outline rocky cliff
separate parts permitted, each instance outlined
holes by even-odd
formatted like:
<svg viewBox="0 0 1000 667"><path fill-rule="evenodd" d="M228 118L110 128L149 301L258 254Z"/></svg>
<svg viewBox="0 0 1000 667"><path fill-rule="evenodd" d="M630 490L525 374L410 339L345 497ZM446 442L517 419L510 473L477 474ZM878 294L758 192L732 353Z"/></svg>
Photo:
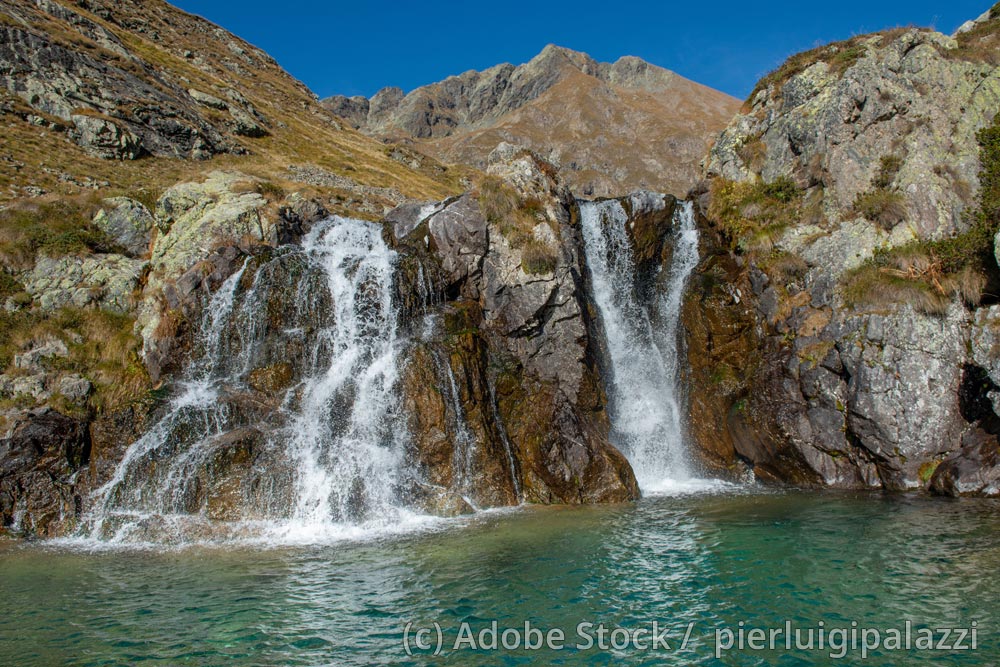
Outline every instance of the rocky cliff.
<svg viewBox="0 0 1000 667"><path fill-rule="evenodd" d="M954 37L914 28L864 36L795 56L763 81L713 147L706 163L706 180L697 191L708 229L699 275L687 301L685 314L692 367L692 429L709 464L722 469L749 465L760 479L845 488L929 489L944 493L1000 493L1000 470L997 466L997 353L994 348L998 270L993 243L997 228L997 113L1000 106L996 9Z"/></svg>
<svg viewBox="0 0 1000 667"><path fill-rule="evenodd" d="M508 505L523 501L537 503L581 503L623 501L639 497L634 476L626 458L609 443L606 400L599 370L599 333L593 326L577 204L550 166L524 150L504 143L491 154L487 177L473 193L433 205L403 209L390 216L392 240L403 254L400 288L418 336L409 356L402 389L417 458L430 486L460 492L481 507ZM464 461L455 451L465 444L473 459Z"/></svg>
<svg viewBox="0 0 1000 667"><path fill-rule="evenodd" d="M481 72L471 71L407 93L395 88L384 89L371 98L332 96L322 104L355 127L380 138L411 141L416 148L447 163L467 164L484 170L489 153L502 141L523 145L561 167L564 180L577 195L614 196L643 187L682 195L698 178L699 164L712 137L728 122L739 106L737 100L631 56L610 64L597 62L585 54L550 45L528 63L518 66L503 64Z"/></svg>

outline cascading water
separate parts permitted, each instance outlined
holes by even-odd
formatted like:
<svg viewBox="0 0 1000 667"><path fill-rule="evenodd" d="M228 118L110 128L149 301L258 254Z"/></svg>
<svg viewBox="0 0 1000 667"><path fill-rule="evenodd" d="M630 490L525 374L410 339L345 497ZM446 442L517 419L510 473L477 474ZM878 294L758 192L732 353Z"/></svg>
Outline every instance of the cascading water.
<svg viewBox="0 0 1000 667"><path fill-rule="evenodd" d="M294 541L331 539L377 529L395 529L417 517L400 501L406 440L394 399L398 365L397 314L392 299L396 255L383 242L378 226L336 216L316 225L299 249L285 248L264 259L252 258L217 290L207 305L194 359L163 417L128 450L110 480L96 492L82 531L86 536L122 542L254 537ZM275 388L264 405L260 394L249 390L261 370L285 376L292 385L287 391Z"/></svg>
<svg viewBox="0 0 1000 667"><path fill-rule="evenodd" d="M628 215L619 200L580 202L582 227L588 264L591 272L593 294L604 329L610 361L609 393L612 422L612 441L628 456L643 492L652 493L668 490L690 478L691 472L687 458L679 381L680 344L678 330L683 294L687 280L698 261L698 238L691 202L684 203L674 214L673 253L669 268L658 276L654 298L647 304L641 299L632 248L627 233Z"/></svg>

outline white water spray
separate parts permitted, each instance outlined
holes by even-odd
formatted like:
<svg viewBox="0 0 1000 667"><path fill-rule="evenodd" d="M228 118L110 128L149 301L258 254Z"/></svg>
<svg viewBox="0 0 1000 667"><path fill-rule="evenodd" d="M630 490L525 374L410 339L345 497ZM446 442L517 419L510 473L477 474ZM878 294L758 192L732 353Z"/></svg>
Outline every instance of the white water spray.
<svg viewBox="0 0 1000 667"><path fill-rule="evenodd" d="M406 438L395 395L399 362L398 321L392 296L396 256L385 244L377 225L335 216L317 225L303 241L301 250L286 249L256 268L251 286L246 287L248 264L226 281L207 303L196 349L200 352L179 383L181 389L157 423L129 448L109 481L94 493L92 510L83 523L80 535L118 543L197 541L201 539L260 539L281 542L310 542L359 537L428 523L400 501ZM257 405L245 389L251 370L279 363L295 365L300 380L277 407ZM233 456L251 456L251 461L226 473Z"/></svg>
<svg viewBox="0 0 1000 667"><path fill-rule="evenodd" d="M635 261L627 232L628 216L620 201L610 200L601 202L581 202L581 220L587 258L592 278L593 292L605 333L611 366L608 386L612 421L612 440L629 458L641 488L646 493L674 492L678 487L689 485L691 474L685 441L682 395L679 389L680 353L678 329L683 295L688 278L698 262L698 236L691 203L684 203L674 214L673 253L670 265L657 279L656 296L650 304L642 303L638 293Z"/></svg>

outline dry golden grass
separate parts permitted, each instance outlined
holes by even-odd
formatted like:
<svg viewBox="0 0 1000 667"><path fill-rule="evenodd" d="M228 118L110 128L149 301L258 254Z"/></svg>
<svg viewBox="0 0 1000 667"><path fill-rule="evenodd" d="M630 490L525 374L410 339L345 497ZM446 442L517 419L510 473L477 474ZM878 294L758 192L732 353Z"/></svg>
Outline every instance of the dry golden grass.
<svg viewBox="0 0 1000 667"><path fill-rule="evenodd" d="M941 51L945 56L950 58L984 63L994 66L1000 65L1000 2L992 7L987 20L977 25L971 30L958 35L956 39L958 44L957 49L945 49Z"/></svg>
<svg viewBox="0 0 1000 667"><path fill-rule="evenodd" d="M859 193L853 205L854 212L865 219L876 223L885 230L890 230L898 224L906 219L908 212L904 195L897 191L884 188L879 188L865 193Z"/></svg>
<svg viewBox="0 0 1000 667"><path fill-rule="evenodd" d="M57 373L78 373L91 380L95 390L89 401L89 408L98 411L112 411L144 398L150 386L149 378L139 356L142 344L133 331L134 319L129 316L91 309L66 308L50 313L24 311L0 312L0 367L8 373L17 373L12 364L14 354L49 339L56 338L66 343L70 354L67 358L54 357L48 363L48 370Z"/></svg>
<svg viewBox="0 0 1000 667"><path fill-rule="evenodd" d="M759 180L738 182L717 178L712 181L710 188L711 201L708 211L708 217L719 226L723 234L730 242L733 249L756 256L763 256L771 252L776 241L787 228L801 221L802 193L790 179L780 178L770 183Z"/></svg>
<svg viewBox="0 0 1000 667"><path fill-rule="evenodd" d="M116 8L116 24L71 3L63 4L118 36L129 51L149 66L145 67L102 48L69 24L35 9L31 3L15 2L18 11L32 17L34 30L67 47L89 54L133 74L170 95L191 87L224 98L226 90L236 90L270 121L269 135L261 138L231 137L251 151L249 156L221 155L205 162L166 158L146 158L131 162L105 161L91 156L67 139L64 133L30 125L14 115L0 115L0 203L25 197L22 186L40 187L55 196L77 195L88 188L72 183L97 183L101 194L159 193L176 182L194 179L214 169L237 169L275 184L288 192L297 191L329 199L336 212L350 213L363 208L357 194L330 187L304 185L288 178L289 165L313 165L366 186L392 188L414 199L440 199L460 192L471 169L445 168L426 157L417 170L394 159L382 143L340 126L305 87L252 46L232 36L231 43L244 51L253 62L244 62L231 51L228 38L218 38L214 26L158 0L139 0ZM195 105L199 114L225 132L216 110ZM3 92L17 112L46 117ZM142 34L121 28L127 18L146 27ZM198 54L206 66L184 57L186 51ZM147 38L156 33L157 42Z"/></svg>

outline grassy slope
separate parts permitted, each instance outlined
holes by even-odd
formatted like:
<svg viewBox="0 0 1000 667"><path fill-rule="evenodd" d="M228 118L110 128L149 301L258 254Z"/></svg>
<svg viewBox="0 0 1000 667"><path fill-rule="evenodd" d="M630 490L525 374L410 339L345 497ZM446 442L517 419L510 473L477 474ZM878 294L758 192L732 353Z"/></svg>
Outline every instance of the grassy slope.
<svg viewBox="0 0 1000 667"><path fill-rule="evenodd" d="M0 116L4 130L0 139L0 201L9 201L21 195L12 185L35 185L57 195L77 194L82 190L60 174L66 174L76 180L107 181L114 192L161 190L173 183L218 168L235 168L298 188L284 177L288 165L315 165L363 185L392 188L413 198L440 198L459 191L463 170L446 170L428 160L425 167L416 170L391 158L389 148L348 128L342 128L305 87L258 50L204 21L157 0L145 0L114 5L112 23L65 0L61 3L115 34L133 55L155 68L163 79L180 86L218 95L223 88L234 88L271 121L270 136L253 139L239 136L238 141L253 153L248 156L219 156L207 162L152 157L132 162L111 162L93 158L66 139L64 134L32 126L11 115ZM46 34L51 39L75 49L87 49L111 60L114 56L66 23L29 8L33 31ZM229 43L246 51L255 62L253 66L234 58ZM344 198L349 207L349 196L332 188L320 188L318 194ZM200 66L183 55L189 51L201 57L205 64ZM20 110L28 110L24 103L3 92ZM123 29L122 24L142 25L142 32ZM211 121L211 109L199 109Z"/></svg>

